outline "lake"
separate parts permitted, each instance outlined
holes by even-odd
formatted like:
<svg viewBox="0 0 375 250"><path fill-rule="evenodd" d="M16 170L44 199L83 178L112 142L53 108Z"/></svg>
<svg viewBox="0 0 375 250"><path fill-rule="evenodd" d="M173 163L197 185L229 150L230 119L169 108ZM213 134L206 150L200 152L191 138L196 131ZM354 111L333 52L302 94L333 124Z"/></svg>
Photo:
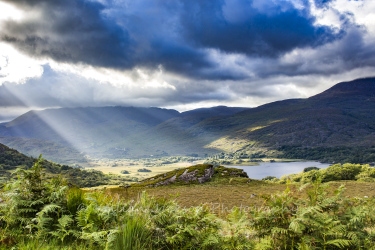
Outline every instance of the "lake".
<svg viewBox="0 0 375 250"><path fill-rule="evenodd" d="M267 162L259 163L259 165L251 166L225 166L228 167L232 167L242 169L248 174L249 178L254 179L261 179L267 176L274 176L278 178L284 175L287 175L302 172L304 168L311 167L316 167L324 169L330 166L330 164L311 161L305 162Z"/></svg>

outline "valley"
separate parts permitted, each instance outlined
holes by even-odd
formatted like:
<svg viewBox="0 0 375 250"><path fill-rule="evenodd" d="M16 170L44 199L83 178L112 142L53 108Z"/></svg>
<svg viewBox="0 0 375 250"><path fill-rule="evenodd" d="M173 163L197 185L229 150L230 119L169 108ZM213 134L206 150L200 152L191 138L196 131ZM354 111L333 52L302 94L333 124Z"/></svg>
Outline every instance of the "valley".
<svg viewBox="0 0 375 250"><path fill-rule="evenodd" d="M367 163L375 161L373 142L375 138L375 105L373 101L375 78L366 78L337 84L324 92L306 99L294 99L279 101L252 108L239 108L222 106L179 112L175 110L156 108L118 107L84 108L67 108L31 111L5 124L0 126L0 143L13 147L21 152L34 157L41 152L47 158L63 164L85 163L88 159L124 159L157 158L179 156L196 156L202 158L212 158L221 153L241 155L265 154L268 158L285 158L339 162ZM361 158L357 153L362 151Z"/></svg>
<svg viewBox="0 0 375 250"><path fill-rule="evenodd" d="M145 233L140 249L183 249L192 242L192 249L205 249L245 249L275 249L282 244L288 249L317 246L321 249L343 249L368 248L373 242L375 191L375 143L375 102L375 78L366 78L338 84L318 95L305 99L284 100L252 108L216 107L180 112L171 109L130 107L68 108L31 111L9 122L0 125L0 182L2 186L0 213L5 215L1 220L5 225L0 236L0 250L15 245L24 249L69 247L73 249L123 249L122 244L139 240L139 235L122 238L137 232ZM244 171L247 167L263 169L262 175ZM287 170L282 164L299 166L298 171ZM310 163L301 168L306 160L326 162L322 165ZM30 230L39 233L36 238L25 238ZM278 170L266 164L279 164ZM40 153L48 160L43 160Z"/></svg>
<svg viewBox="0 0 375 250"><path fill-rule="evenodd" d="M87 164L81 164L86 169L91 169L103 172L103 173L108 174L110 173L115 174L122 175L126 177L135 177L141 180L141 179L148 178L155 175L171 171L180 168L184 168L193 165L200 164L204 162L204 160L196 158L190 157L169 157L167 158L154 158L132 159L115 159L117 160L109 159L91 160L89 159ZM145 168L151 171L149 172L138 172L139 169L143 169ZM125 170L130 173L124 175L120 173Z"/></svg>

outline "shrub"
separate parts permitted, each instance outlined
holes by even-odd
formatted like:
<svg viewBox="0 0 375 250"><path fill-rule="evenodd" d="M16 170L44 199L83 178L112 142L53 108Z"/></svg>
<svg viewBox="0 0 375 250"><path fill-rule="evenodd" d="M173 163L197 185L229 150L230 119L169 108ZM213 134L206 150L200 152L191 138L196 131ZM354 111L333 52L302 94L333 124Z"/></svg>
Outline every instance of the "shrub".
<svg viewBox="0 0 375 250"><path fill-rule="evenodd" d="M152 234L151 230L146 227L146 221L144 218L137 216L139 217L129 217L121 227L116 236L115 246L111 249L118 250L136 250L151 249L152 238Z"/></svg>
<svg viewBox="0 0 375 250"><path fill-rule="evenodd" d="M79 209L84 207L84 206L87 202L85 199L85 194L81 189L77 188L72 188L68 191L67 196L67 208L71 215L76 216L76 214Z"/></svg>
<svg viewBox="0 0 375 250"><path fill-rule="evenodd" d="M340 180L355 180L355 177L361 172L362 168L362 166L358 164L352 164L348 163L343 165L339 164L334 165L322 170L321 172L322 174L322 181L324 182Z"/></svg>
<svg viewBox="0 0 375 250"><path fill-rule="evenodd" d="M314 167L310 167L304 168L303 172L308 172L314 170L319 170L320 168L313 166Z"/></svg>
<svg viewBox="0 0 375 250"><path fill-rule="evenodd" d="M151 170L144 168L136 170L139 172L153 172Z"/></svg>
<svg viewBox="0 0 375 250"><path fill-rule="evenodd" d="M267 180L272 180L277 178L274 176L267 176L261 179L264 181Z"/></svg>

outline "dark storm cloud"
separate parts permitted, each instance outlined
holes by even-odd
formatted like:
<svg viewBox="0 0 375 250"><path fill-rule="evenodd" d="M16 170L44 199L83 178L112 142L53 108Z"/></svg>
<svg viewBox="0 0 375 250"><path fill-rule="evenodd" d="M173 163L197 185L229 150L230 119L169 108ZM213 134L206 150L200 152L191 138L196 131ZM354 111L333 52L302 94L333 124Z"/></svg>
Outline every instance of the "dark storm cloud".
<svg viewBox="0 0 375 250"><path fill-rule="evenodd" d="M184 0L184 11L181 16L184 28L184 33L191 43L204 47L215 48L225 52L242 53L250 55L273 57L296 48L309 47L315 47L332 41L339 37L328 27L318 27L314 26L315 19L311 17L308 10L296 10L292 4L281 1L276 4L272 3L258 8L254 7L254 2L250 0L235 1L237 5L227 5L222 1L196 1Z"/></svg>
<svg viewBox="0 0 375 250"><path fill-rule="evenodd" d="M1 39L14 45L18 48L31 55L37 57L49 57L58 61L78 63L85 63L96 66L119 67L129 67L132 62L130 58L132 47L128 32L111 21L101 14L105 6L96 2L81 0L19 0L9 2L23 9L28 13L33 13L39 11L43 14L40 18L36 18L32 15L21 22L13 21L9 21L5 24L1 33Z"/></svg>
<svg viewBox="0 0 375 250"><path fill-rule="evenodd" d="M314 52L299 56L290 61L274 60L261 63L254 70L259 73L257 75L262 78L275 76L279 75L288 76L319 75L328 75L338 74L341 72L349 71L357 68L372 67L375 65L375 48L372 43L369 43L364 40L363 35L367 32L361 27L352 27L347 30L345 37L333 44L323 46Z"/></svg>
<svg viewBox="0 0 375 250"><path fill-rule="evenodd" d="M329 27L313 25L315 20L310 14L308 2L304 9L298 9L288 2L284 1L238 0L226 1L219 0L205 1L182 0L178 1L111 1L100 3L88 0L5 0L31 13L42 13L41 18L30 15L22 21L7 21L0 32L1 39L10 43L32 56L39 57L48 57L61 62L81 63L119 69L130 69L136 67L154 68L161 65L168 71L199 79L241 79L247 76L228 70L217 70L219 63L210 58L209 49L215 49L223 53L239 53L247 56L268 57L274 58L296 48L315 47L328 43L341 37L344 33L335 33Z"/></svg>

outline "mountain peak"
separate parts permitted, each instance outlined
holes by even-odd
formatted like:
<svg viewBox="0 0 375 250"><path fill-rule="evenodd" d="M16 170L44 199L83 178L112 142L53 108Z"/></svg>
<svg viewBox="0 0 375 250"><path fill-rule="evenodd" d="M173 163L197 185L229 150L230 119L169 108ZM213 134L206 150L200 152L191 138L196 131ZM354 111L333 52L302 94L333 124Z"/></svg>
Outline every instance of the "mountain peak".
<svg viewBox="0 0 375 250"><path fill-rule="evenodd" d="M375 94L375 77L371 77L373 78L362 78L351 81L338 83L332 87L321 93L312 97L311 98L311 99L332 98L338 97L359 96L367 96L365 97L374 96Z"/></svg>

